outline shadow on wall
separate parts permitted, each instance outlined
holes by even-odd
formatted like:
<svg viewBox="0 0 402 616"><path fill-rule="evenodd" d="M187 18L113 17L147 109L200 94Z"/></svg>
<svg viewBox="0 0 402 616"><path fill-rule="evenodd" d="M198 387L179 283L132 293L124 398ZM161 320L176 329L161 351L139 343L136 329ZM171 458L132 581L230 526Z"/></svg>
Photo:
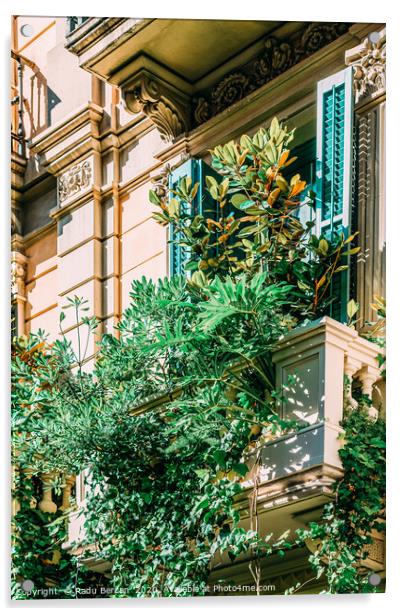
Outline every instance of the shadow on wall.
<svg viewBox="0 0 402 616"><path fill-rule="evenodd" d="M47 125L50 126L52 122L52 112L55 107L61 102L61 100L47 85Z"/></svg>
<svg viewBox="0 0 402 616"><path fill-rule="evenodd" d="M28 91L24 92L24 106L29 125L25 127L26 138L31 139L51 125L52 121L52 112L57 105L62 102L55 92L48 86L46 78L38 67L34 62L23 59L24 71L30 70L32 74L29 76L28 85L26 80L24 84Z"/></svg>

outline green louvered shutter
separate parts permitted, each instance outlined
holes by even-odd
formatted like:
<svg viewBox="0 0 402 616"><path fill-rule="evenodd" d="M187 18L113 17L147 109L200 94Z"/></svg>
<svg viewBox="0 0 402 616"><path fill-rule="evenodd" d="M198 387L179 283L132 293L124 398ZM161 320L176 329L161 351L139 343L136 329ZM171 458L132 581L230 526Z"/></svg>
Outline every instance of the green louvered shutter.
<svg viewBox="0 0 402 616"><path fill-rule="evenodd" d="M170 277L177 275L181 275L185 273L184 267L189 258L189 249L185 246L181 246L176 243L172 243L173 240L177 241L180 237L181 234L177 232L170 223L168 232L169 248L169 273ZM185 177L191 177L193 184L195 181L195 160L189 159L171 172L169 180L169 191L174 190L181 180ZM189 205L185 202L181 200L180 205L181 210L184 210L188 211ZM175 196L170 192L170 197Z"/></svg>
<svg viewBox="0 0 402 616"><path fill-rule="evenodd" d="M352 66L317 83L317 150L316 173L316 235L324 234L329 239L338 233L343 232L346 238L350 234L351 218L352 143L353 97L353 81ZM330 305L330 316L341 321L346 321L346 307L349 297L349 269L335 275L332 283L331 294L338 298Z"/></svg>
<svg viewBox="0 0 402 616"><path fill-rule="evenodd" d="M223 178L211 167L202 160L198 159L189 159L172 171L169 182L169 191L173 190L183 177L190 177L193 185L199 181L199 188L193 204L191 215L203 214L205 216L216 220L219 216L217 206L217 202L213 200L206 188L205 176L214 176L219 182ZM190 259L190 252L188 247L179 245L171 242L180 238L178 232L174 230L173 225L169 225L169 231L168 236L169 242L169 276L189 274L191 273L185 270L185 265ZM180 202L180 208L185 208L188 213L189 205L185 202Z"/></svg>

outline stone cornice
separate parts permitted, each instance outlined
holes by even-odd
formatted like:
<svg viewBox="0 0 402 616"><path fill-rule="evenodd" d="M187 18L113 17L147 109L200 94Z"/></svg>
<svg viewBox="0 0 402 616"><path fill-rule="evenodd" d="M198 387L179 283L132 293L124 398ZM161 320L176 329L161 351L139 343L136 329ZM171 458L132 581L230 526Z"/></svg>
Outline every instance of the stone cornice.
<svg viewBox="0 0 402 616"><path fill-rule="evenodd" d="M11 184L12 188L16 190L20 190L23 186L23 180L26 167L27 163L27 160L18 155L16 152L11 152Z"/></svg>
<svg viewBox="0 0 402 616"><path fill-rule="evenodd" d="M92 17L66 36L66 43L65 47L70 51L78 55L82 53L89 48L101 38L105 34L110 32L120 24L126 20L120 17L114 18L112 17L108 18Z"/></svg>
<svg viewBox="0 0 402 616"><path fill-rule="evenodd" d="M47 223L47 224L32 231L23 237L19 235L13 235L11 245L16 247L15 250L22 250L22 246L25 250L27 248L47 235L51 230L56 228L56 222L53 220Z"/></svg>
<svg viewBox="0 0 402 616"><path fill-rule="evenodd" d="M92 150L99 151L99 124L103 115L103 109L94 103L88 103L80 108L74 113L48 129L32 140L30 147L32 153L37 155L42 166L51 173L57 175L70 165Z"/></svg>
<svg viewBox="0 0 402 616"><path fill-rule="evenodd" d="M105 18L91 17L84 24L67 36L66 48L71 52L79 56L80 66L85 69L97 75L101 78L106 78L98 72L98 65L110 52L122 47L124 43L153 21L155 18L115 18L111 17Z"/></svg>

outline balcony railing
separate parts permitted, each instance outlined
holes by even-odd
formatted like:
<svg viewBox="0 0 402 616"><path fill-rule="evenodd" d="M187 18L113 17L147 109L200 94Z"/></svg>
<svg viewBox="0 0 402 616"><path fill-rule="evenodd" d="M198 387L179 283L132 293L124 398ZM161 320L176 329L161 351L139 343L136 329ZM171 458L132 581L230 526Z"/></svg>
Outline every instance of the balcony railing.
<svg viewBox="0 0 402 616"><path fill-rule="evenodd" d="M71 33L83 24L90 18L88 17L80 17L74 16L76 17L68 17L66 18L67 22L67 35L71 34Z"/></svg>

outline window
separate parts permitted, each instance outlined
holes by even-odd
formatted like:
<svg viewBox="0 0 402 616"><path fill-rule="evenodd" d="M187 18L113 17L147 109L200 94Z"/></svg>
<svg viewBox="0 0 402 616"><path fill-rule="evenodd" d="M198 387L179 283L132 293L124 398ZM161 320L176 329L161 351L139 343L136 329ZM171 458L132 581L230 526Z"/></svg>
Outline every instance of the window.
<svg viewBox="0 0 402 616"><path fill-rule="evenodd" d="M202 160L196 159L189 159L174 170L170 176L169 185L169 191L174 190L181 180L186 177L191 178L192 184L199 182L199 188L193 204L191 213L188 210L189 204L185 202L180 202L179 207L186 210L193 217L201 213L208 216L210 218L217 219L218 213L217 202L213 200L208 191L205 190L206 183L205 178L207 175L214 176L220 182L221 176L210 166ZM171 240L180 240L180 234L174 229L173 225L169 225L168 237L169 243L169 276L189 274L185 268L186 263L190 260L190 252L187 246L174 243Z"/></svg>

